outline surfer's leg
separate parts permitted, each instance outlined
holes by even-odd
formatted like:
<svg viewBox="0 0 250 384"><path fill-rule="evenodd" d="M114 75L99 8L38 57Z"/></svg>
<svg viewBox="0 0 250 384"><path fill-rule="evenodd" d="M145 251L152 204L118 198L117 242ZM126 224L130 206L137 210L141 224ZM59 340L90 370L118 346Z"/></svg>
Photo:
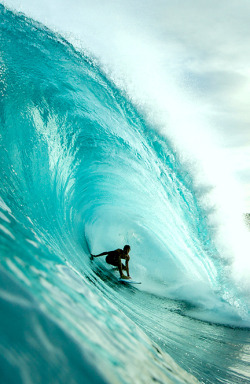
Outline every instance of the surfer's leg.
<svg viewBox="0 0 250 384"><path fill-rule="evenodd" d="M120 278L125 278L127 277L123 274L122 270L124 269L124 266L126 270L126 267L122 264L121 259L121 257L119 257L118 262L118 269L120 274Z"/></svg>
<svg viewBox="0 0 250 384"><path fill-rule="evenodd" d="M130 258L129 255L126 259L126 264L125 269L127 273L128 278L129 276L129 262Z"/></svg>
<svg viewBox="0 0 250 384"><path fill-rule="evenodd" d="M120 262L118 262L118 268L120 275L121 278L123 278L122 267L122 263Z"/></svg>
<svg viewBox="0 0 250 384"><path fill-rule="evenodd" d="M122 265L121 258L120 256L119 258L114 260L115 259L113 259L108 256L106 258L106 262L109 264L114 266L118 268L120 275L121 278L127 278L123 273L122 271L125 270L127 271L127 267L123 264Z"/></svg>

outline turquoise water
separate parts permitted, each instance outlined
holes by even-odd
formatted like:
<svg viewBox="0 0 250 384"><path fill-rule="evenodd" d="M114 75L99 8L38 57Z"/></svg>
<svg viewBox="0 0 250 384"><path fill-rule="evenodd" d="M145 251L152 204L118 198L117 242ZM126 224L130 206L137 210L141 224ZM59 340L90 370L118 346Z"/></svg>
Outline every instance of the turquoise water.
<svg viewBox="0 0 250 384"><path fill-rule="evenodd" d="M0 282L0 383L107 383L196 383L249 383L250 365L249 307L239 288L227 277L225 263L214 245L213 233L208 224L190 173L168 141L157 133L129 101L102 72L96 62L83 53L79 53L63 38L22 15L13 13L1 5L0 123L1 127L0 146L1 162L0 227L1 251ZM121 247L127 243L131 245L131 275L142 282L141 287L128 287L117 283L118 272L112 270L101 258L91 263L88 251L96 253Z"/></svg>

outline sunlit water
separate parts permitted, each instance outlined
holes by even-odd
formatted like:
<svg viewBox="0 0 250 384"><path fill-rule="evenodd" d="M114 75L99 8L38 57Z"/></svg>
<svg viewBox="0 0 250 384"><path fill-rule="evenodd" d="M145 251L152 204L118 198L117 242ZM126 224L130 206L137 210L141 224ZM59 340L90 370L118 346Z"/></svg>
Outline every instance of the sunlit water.
<svg viewBox="0 0 250 384"><path fill-rule="evenodd" d="M21 15L14 14L1 5L0 107L1 127L0 145L1 161L0 231L1 243L0 290L1 311L0 322L0 383L82 383L143 383L157 382L166 383L249 383L250 363L249 309L246 297L230 279L227 272L228 265L218 251L191 176L166 138L161 137L144 119L122 93L103 74L97 64L83 53L76 52L70 44L41 25ZM125 286L117 282L118 272L113 270L100 258L90 262L89 251L96 253L121 247L127 243L131 245L130 271L134 279L142 281L141 286Z"/></svg>

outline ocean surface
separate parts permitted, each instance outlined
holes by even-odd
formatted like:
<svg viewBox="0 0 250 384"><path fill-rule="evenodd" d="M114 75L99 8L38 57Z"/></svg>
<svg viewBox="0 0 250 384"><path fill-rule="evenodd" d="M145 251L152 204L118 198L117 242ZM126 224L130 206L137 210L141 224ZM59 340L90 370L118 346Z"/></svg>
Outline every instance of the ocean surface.
<svg viewBox="0 0 250 384"><path fill-rule="evenodd" d="M215 229L211 227L191 173L168 138L161 135L144 117L121 89L117 88L102 70L97 60L77 50L64 38L24 15L15 13L0 5L0 151L1 173L0 210L0 384L36 383L198 383L215 384L220 383L242 384L250 383L250 326L249 297L231 277L230 266L216 246ZM121 248L126 244L131 244L130 275L143 283L139 286L127 286L118 282L119 275L101 258L90 261L90 254Z"/></svg>

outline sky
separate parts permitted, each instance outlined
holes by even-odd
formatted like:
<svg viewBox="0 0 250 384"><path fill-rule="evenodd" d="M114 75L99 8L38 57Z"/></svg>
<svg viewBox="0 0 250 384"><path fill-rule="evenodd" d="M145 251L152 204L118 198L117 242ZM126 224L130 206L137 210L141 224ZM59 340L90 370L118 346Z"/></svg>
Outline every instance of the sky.
<svg viewBox="0 0 250 384"><path fill-rule="evenodd" d="M109 75L118 85L126 90L131 98L167 135L175 140L187 157L193 153L195 158L200 160L207 177L211 182L225 184L221 191L222 199L231 189L231 197L228 203L228 208L232 205L235 189L241 212L250 212L250 65L250 0L105 0L5 0L3 3L10 8L22 12L61 33L78 48L86 50L98 58Z"/></svg>

